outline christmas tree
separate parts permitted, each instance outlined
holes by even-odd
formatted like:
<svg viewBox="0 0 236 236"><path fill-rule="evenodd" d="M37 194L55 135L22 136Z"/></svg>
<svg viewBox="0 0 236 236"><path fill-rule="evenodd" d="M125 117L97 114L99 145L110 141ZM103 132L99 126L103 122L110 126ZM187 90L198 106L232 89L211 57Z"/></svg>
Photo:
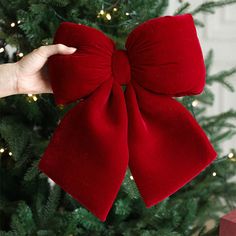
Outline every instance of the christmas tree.
<svg viewBox="0 0 236 236"><path fill-rule="evenodd" d="M178 99L193 115L205 131L218 154L217 160L207 168L199 175L177 192L148 210L141 199L129 170L106 222L101 222L52 181L38 169L38 163L59 121L71 107L56 106L52 95L47 94L37 95L32 94L11 96L0 99L0 235L21 235L59 235L63 236L82 235L140 235L145 236L158 235L162 236L203 235L217 235L220 215L232 209L235 205L236 184L230 180L236 173L236 154L233 148L224 153L222 146L222 141L231 139L236 133L236 126L232 123L236 116L236 111L232 109L223 113L212 116L206 115L206 109L214 104L214 94L211 88L212 84L219 83L227 89L235 92L229 80L230 76L236 72L236 68L230 69L213 74L210 71L213 61L213 53L212 49L205 57L205 62L207 73L205 90L201 95L185 97ZM117 47L124 48L124 42L129 32L139 24L151 18L165 15L168 5L168 0L149 0L144 2L140 0L119 1L75 1L63 0L26 1L18 0L10 1L0 0L0 63L20 60L23 56L39 46L51 44L56 30L62 21L68 21L84 24L100 29L117 42ZM172 15L191 13L194 17L196 26L204 27L204 23L199 20L198 13L213 13L216 8L236 2L236 0L223 0L206 2L193 9L188 2L179 1L179 7ZM12 58L6 48L7 44L17 47ZM210 230L205 226L208 221L213 221L213 226Z"/></svg>

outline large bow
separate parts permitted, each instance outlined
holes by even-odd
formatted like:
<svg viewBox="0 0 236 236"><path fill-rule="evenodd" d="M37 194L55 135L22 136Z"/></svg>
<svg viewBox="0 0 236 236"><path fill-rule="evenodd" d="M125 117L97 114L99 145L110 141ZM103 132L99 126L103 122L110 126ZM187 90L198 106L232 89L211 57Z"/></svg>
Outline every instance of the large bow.
<svg viewBox="0 0 236 236"><path fill-rule="evenodd" d="M66 104L80 100L65 116L57 128L40 162L39 167L42 171L76 199L102 221L104 221L115 199L124 178L128 165L146 206L150 207L171 195L197 175L216 158L216 153L205 134L188 110L172 97L197 94L201 93L205 84L205 68L202 54L192 16L187 14L173 17L167 16L149 20L135 28L129 35L125 45L126 50L117 50L113 41L100 31L85 25L68 22L61 23L55 35L54 43L60 43L77 48L76 52L70 55L55 55L49 58L48 69L56 104ZM121 85L127 85L124 94Z"/></svg>

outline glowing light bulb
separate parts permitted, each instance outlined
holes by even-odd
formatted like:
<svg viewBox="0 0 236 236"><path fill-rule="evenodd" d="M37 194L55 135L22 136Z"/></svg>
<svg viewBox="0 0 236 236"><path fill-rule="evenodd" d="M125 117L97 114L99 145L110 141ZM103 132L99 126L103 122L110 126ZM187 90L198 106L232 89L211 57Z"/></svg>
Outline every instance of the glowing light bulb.
<svg viewBox="0 0 236 236"><path fill-rule="evenodd" d="M233 158L234 157L234 153L230 152L228 155L228 158Z"/></svg>
<svg viewBox="0 0 236 236"><path fill-rule="evenodd" d="M130 179L133 180L134 180L133 176L131 174Z"/></svg>
<svg viewBox="0 0 236 236"><path fill-rule="evenodd" d="M52 187L56 184L55 183L52 179L48 178L48 182L51 188Z"/></svg>
<svg viewBox="0 0 236 236"><path fill-rule="evenodd" d="M117 11L118 10L115 6L113 9L113 11Z"/></svg>
<svg viewBox="0 0 236 236"><path fill-rule="evenodd" d="M19 24L22 22L19 20L16 22Z"/></svg>
<svg viewBox="0 0 236 236"><path fill-rule="evenodd" d="M25 55L22 53L17 54L20 56L18 57L23 57Z"/></svg>
<svg viewBox="0 0 236 236"><path fill-rule="evenodd" d="M194 100L192 103L193 108L194 107L197 107L199 103L198 100Z"/></svg>
<svg viewBox="0 0 236 236"><path fill-rule="evenodd" d="M4 48L2 46L0 49L0 53L4 52Z"/></svg>
<svg viewBox="0 0 236 236"><path fill-rule="evenodd" d="M39 100L38 99L34 94L33 99L35 101Z"/></svg>
<svg viewBox="0 0 236 236"><path fill-rule="evenodd" d="M29 97L32 97L34 95L32 94L28 94Z"/></svg>
<svg viewBox="0 0 236 236"><path fill-rule="evenodd" d="M4 148L1 148L0 151L0 153L3 153L5 151Z"/></svg>
<svg viewBox="0 0 236 236"><path fill-rule="evenodd" d="M15 27L15 23L13 21L10 25L11 27Z"/></svg>
<svg viewBox="0 0 236 236"><path fill-rule="evenodd" d="M128 16L131 14L127 12L125 14Z"/></svg>
<svg viewBox="0 0 236 236"><path fill-rule="evenodd" d="M9 152L9 156L12 156L12 152Z"/></svg>
<svg viewBox="0 0 236 236"><path fill-rule="evenodd" d="M216 172L213 172L212 175L213 176L215 177L217 175Z"/></svg>
<svg viewBox="0 0 236 236"><path fill-rule="evenodd" d="M100 13L102 15L106 14L105 13L105 11L104 10L100 10L99 14Z"/></svg>
<svg viewBox="0 0 236 236"><path fill-rule="evenodd" d="M111 20L111 16L108 12L106 15L106 18L109 20Z"/></svg>

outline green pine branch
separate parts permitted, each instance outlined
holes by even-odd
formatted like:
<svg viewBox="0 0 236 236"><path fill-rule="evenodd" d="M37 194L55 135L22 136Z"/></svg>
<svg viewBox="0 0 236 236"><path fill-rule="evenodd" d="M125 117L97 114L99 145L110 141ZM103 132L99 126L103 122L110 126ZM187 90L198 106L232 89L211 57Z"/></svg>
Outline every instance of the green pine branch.
<svg viewBox="0 0 236 236"><path fill-rule="evenodd" d="M234 68L232 68L228 70L224 70L212 75L209 75L207 78L206 83L210 85L211 85L215 82L219 83L223 85L225 87L230 91L233 92L235 91L233 85L227 81L228 77L229 77L235 74L236 72L236 67Z"/></svg>
<svg viewBox="0 0 236 236"><path fill-rule="evenodd" d="M57 185L55 185L50 192L48 199L44 208L43 209L42 213L43 217L42 222L43 220L44 224L45 224L49 223L47 222L55 213L59 203L61 191L59 186Z"/></svg>
<svg viewBox="0 0 236 236"><path fill-rule="evenodd" d="M204 13L210 13L212 14L216 12L214 10L217 8L231 4L232 4L236 3L236 0L220 0L218 1L208 1L203 3L198 6L193 10L189 12L190 14L195 15L201 12Z"/></svg>

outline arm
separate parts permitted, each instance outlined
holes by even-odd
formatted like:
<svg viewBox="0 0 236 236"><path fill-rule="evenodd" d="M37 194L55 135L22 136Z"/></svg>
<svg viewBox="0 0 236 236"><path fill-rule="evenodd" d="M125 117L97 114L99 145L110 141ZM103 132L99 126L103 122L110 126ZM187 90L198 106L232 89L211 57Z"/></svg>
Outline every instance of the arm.
<svg viewBox="0 0 236 236"><path fill-rule="evenodd" d="M42 93L53 93L50 84L47 72L46 64L48 57L49 57L55 54L71 54L76 51L76 48L70 47L60 44L54 44L56 45L42 46L39 48L34 50L19 61L15 63L9 63L0 65L0 98L3 97L16 94L25 94L29 93L33 94Z"/></svg>

